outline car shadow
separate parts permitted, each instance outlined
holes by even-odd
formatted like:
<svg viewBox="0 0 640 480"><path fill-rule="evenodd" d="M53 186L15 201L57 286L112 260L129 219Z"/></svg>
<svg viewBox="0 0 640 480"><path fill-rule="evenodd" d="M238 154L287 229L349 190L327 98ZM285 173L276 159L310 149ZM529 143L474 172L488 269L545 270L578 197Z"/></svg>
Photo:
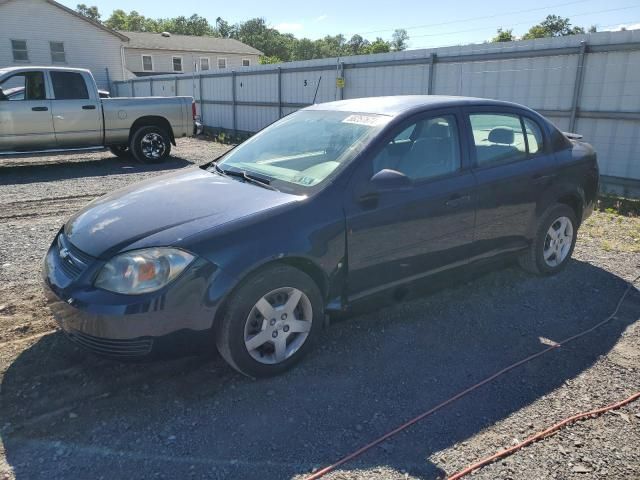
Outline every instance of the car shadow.
<svg viewBox="0 0 640 480"><path fill-rule="evenodd" d="M549 278L532 277L511 266L426 296L422 296L335 323L324 334L316 349L295 369L278 377L255 381L235 373L219 358L189 358L149 363L124 364L92 356L70 344L60 332L44 337L13 360L2 381L1 433L6 459L17 479L56 478L238 478L248 479L291 478L331 463L408 420L510 364L546 347L545 342L561 340L588 328L610 315L627 284L606 270L574 260L563 273ZM386 468L429 480L445 473L429 460L432 454L465 440L555 390L590 367L616 344L625 328L638 318L640 295L634 290L615 319L591 334L520 367L445 408L341 468L346 471L368 468Z"/></svg>
<svg viewBox="0 0 640 480"><path fill-rule="evenodd" d="M74 160L66 161L62 159L58 162L49 161L41 163L9 165L4 164L0 168L0 185L27 184L31 183L50 182L80 178L105 176L180 169L195 164L183 158L175 156L171 156L161 164L141 164L132 159L122 159L103 154L107 156L89 160Z"/></svg>

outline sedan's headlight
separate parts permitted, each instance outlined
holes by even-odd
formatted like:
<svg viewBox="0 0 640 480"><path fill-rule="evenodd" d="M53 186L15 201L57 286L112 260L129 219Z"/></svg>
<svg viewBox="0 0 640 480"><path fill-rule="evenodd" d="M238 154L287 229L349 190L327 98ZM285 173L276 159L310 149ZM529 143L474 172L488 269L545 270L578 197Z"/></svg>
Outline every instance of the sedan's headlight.
<svg viewBox="0 0 640 480"><path fill-rule="evenodd" d="M171 248L149 248L124 253L116 256L106 263L98 275L94 283L96 287L117 293L134 295L156 291L168 284L174 279L194 260L194 256L182 250Z"/></svg>

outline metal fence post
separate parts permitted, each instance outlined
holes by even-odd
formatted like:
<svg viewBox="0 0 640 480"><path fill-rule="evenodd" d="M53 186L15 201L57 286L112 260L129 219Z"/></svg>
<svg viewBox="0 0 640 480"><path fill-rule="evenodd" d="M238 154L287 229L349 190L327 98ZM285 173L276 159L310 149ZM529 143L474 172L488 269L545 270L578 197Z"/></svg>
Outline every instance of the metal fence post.
<svg viewBox="0 0 640 480"><path fill-rule="evenodd" d="M135 97L135 93L134 82L133 80L130 80L131 96L131 97Z"/></svg>
<svg viewBox="0 0 640 480"><path fill-rule="evenodd" d="M278 66L277 73L278 77L277 82L278 83L277 88L278 108L278 112L279 118L282 118L283 114L282 107L282 68Z"/></svg>
<svg viewBox="0 0 640 480"><path fill-rule="evenodd" d="M203 88L203 84L202 73L200 73L199 76L199 84L200 116L200 120L203 125L204 125L204 107Z"/></svg>
<svg viewBox="0 0 640 480"><path fill-rule="evenodd" d="M150 96L152 96L154 95L153 84L153 77L149 77L150 92Z"/></svg>
<svg viewBox="0 0 640 480"><path fill-rule="evenodd" d="M587 48L587 44L585 40L580 43L580 48L574 86L569 126L569 131L572 132L575 130L576 119L583 82L584 72L584 65Z"/></svg>
<svg viewBox="0 0 640 480"><path fill-rule="evenodd" d="M236 135L237 127L237 113L236 90L236 72L232 70L232 109L233 127L233 131Z"/></svg>
<svg viewBox="0 0 640 480"><path fill-rule="evenodd" d="M174 96L178 96L178 78L176 75L174 78Z"/></svg>
<svg viewBox="0 0 640 480"><path fill-rule="evenodd" d="M427 91L427 95L434 95L435 66L437 61L437 56L435 52L432 52L430 55L428 80Z"/></svg>
<svg viewBox="0 0 640 480"><path fill-rule="evenodd" d="M344 99L344 91L346 87L346 80L345 75L344 62L340 62L340 76L343 80L345 85L341 88L339 88L339 99L342 100Z"/></svg>

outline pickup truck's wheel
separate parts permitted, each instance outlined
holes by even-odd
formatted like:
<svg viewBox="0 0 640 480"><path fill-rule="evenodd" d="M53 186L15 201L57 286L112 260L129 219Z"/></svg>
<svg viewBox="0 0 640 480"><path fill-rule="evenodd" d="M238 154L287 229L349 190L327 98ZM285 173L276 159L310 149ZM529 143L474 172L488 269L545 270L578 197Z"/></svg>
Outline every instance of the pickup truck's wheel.
<svg viewBox="0 0 640 480"><path fill-rule="evenodd" d="M131 138L130 149L136 159L142 163L161 163L168 157L171 151L171 143L169 135L163 129L153 126L146 126L138 129Z"/></svg>
<svg viewBox="0 0 640 480"><path fill-rule="evenodd" d="M297 269L284 265L279 265L266 268L250 276L242 284L232 295L227 304L222 318L216 323L215 334L217 347L221 355L233 368L250 377L263 377L275 375L288 369L298 362L311 347L322 329L323 309L322 297L316 284L309 276Z"/></svg>
<svg viewBox="0 0 640 480"><path fill-rule="evenodd" d="M125 145L121 145L119 146L113 146L109 147L109 150L116 156L120 158L125 159L130 157L130 154L129 147Z"/></svg>
<svg viewBox="0 0 640 480"><path fill-rule="evenodd" d="M578 225L575 211L566 205L558 204L548 209L542 216L538 224L536 236L529 249L519 260L521 266L527 271L541 275L548 275L557 273L566 266L572 254L576 242Z"/></svg>

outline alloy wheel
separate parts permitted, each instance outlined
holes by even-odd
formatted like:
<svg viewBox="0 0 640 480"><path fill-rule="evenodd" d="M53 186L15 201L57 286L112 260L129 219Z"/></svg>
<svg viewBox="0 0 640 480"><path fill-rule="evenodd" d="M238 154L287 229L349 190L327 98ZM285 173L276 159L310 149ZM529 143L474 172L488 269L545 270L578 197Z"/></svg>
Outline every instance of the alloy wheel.
<svg viewBox="0 0 640 480"><path fill-rule="evenodd" d="M543 254L544 259L547 265L551 267L555 267L559 265L565 260L571 249L574 231L572 221L567 217L563 216L558 218L552 223L547 232L544 243Z"/></svg>

